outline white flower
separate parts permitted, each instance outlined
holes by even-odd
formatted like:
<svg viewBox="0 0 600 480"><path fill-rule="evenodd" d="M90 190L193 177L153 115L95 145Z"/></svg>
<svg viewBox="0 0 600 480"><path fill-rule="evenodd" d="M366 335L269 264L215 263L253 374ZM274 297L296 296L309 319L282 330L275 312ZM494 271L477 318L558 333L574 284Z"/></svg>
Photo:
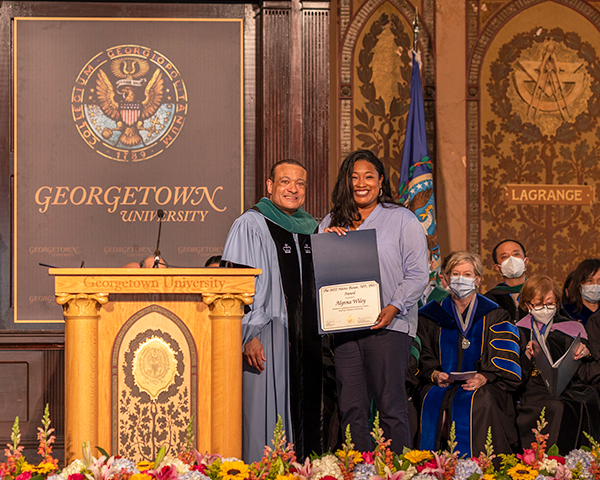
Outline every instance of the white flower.
<svg viewBox="0 0 600 480"><path fill-rule="evenodd" d="M207 476L198 471L193 470L184 474L179 478L182 480L212 480Z"/></svg>
<svg viewBox="0 0 600 480"><path fill-rule="evenodd" d="M554 475L556 472L558 468L559 464L557 460L545 457L543 461L540 463L540 467L539 470L544 470L548 472L549 474Z"/></svg>
<svg viewBox="0 0 600 480"><path fill-rule="evenodd" d="M134 462L128 459L122 458L118 458L113 462L113 466L120 471L124 469L126 471L133 474L140 473L138 469L136 467Z"/></svg>
<svg viewBox="0 0 600 480"><path fill-rule="evenodd" d="M320 469L317 473L312 475L312 480L319 480L324 477L329 475L334 477L339 480L343 480L343 476L341 471L338 465L338 461L337 457L331 454L328 454L319 459L314 460L312 463L313 469Z"/></svg>
<svg viewBox="0 0 600 480"><path fill-rule="evenodd" d="M402 480L409 480L418 473L416 468L415 466L411 464L407 469L406 472L402 478Z"/></svg>
<svg viewBox="0 0 600 480"><path fill-rule="evenodd" d="M61 471L60 476L66 479L67 479L69 475L79 473L83 470L84 470L84 465L82 461L78 459L76 459Z"/></svg>
<svg viewBox="0 0 600 480"><path fill-rule="evenodd" d="M165 466L175 466L177 470L178 475L182 475L190 471L190 466L185 463L177 458L165 457L161 463L161 468Z"/></svg>

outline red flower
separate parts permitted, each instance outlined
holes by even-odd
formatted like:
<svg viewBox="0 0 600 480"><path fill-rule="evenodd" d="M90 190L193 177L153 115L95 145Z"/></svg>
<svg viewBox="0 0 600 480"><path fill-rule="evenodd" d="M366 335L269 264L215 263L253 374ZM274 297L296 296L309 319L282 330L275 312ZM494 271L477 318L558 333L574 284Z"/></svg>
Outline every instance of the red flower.
<svg viewBox="0 0 600 480"><path fill-rule="evenodd" d="M565 458L561 456L548 456L548 458L552 460L556 460L559 464L564 465L565 463Z"/></svg>
<svg viewBox="0 0 600 480"><path fill-rule="evenodd" d="M330 475L329 475L322 477L322 479L320 480L339 480L335 477Z"/></svg>
<svg viewBox="0 0 600 480"><path fill-rule="evenodd" d="M374 456L373 452L367 451L365 452L363 452L362 455L363 459L366 464L374 464Z"/></svg>
<svg viewBox="0 0 600 480"><path fill-rule="evenodd" d="M207 468L208 467L204 464L198 464L200 465L195 465L191 467L191 470L196 471L198 471L203 474L206 474Z"/></svg>
<svg viewBox="0 0 600 480"><path fill-rule="evenodd" d="M68 476L68 480L86 480L86 478L84 474L79 473L75 473Z"/></svg>
<svg viewBox="0 0 600 480"><path fill-rule="evenodd" d="M28 480L32 477L32 473L31 471L27 471L20 474L16 477L16 480Z"/></svg>

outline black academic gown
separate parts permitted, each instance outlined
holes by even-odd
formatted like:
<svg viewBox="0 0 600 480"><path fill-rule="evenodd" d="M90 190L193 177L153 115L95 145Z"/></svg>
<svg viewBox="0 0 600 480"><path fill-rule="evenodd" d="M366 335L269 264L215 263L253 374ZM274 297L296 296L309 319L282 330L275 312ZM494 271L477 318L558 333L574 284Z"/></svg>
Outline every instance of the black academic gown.
<svg viewBox="0 0 600 480"><path fill-rule="evenodd" d="M483 295L497 304L498 306L507 312L512 320L515 323L528 314L528 312L519 307L514 301L510 294L513 293L502 288L507 286L503 283L500 283Z"/></svg>
<svg viewBox="0 0 600 480"><path fill-rule="evenodd" d="M491 427L495 453L512 453L512 447L518 440L513 402L510 392L517 388L521 381L521 370L519 362L519 340L518 331L505 311L497 308L497 304L478 294L478 301L472 325L464 337L453 316L450 296L441 303L431 302L419 310L419 320L418 335L422 342L420 379L424 386L421 392L420 449L437 450L445 447L449 428L454 421L459 452L470 456L477 456L484 448L488 427ZM444 389L432 384L430 378L435 369L448 373L455 371L476 371L487 378L487 383L475 391L466 391L457 383ZM463 348L463 337L469 341L469 348ZM443 411L447 420L443 424Z"/></svg>
<svg viewBox="0 0 600 480"><path fill-rule="evenodd" d="M329 337L320 337L318 330L316 296L310 235L297 234L298 249L302 258L299 264L295 255L286 254L286 247L294 249L296 240L293 234L267 219L267 225L277 248L283 290L285 294L288 316L290 391L291 414L293 429L293 439L296 455L300 458L308 457L313 452L320 454L325 452L337 443L337 433L330 428L332 422L338 425L335 420L337 413L333 400L335 396L335 376L331 352L329 346Z"/></svg>
<svg viewBox="0 0 600 480"><path fill-rule="evenodd" d="M591 353L592 358L582 364L578 373L583 382L594 387L600 394L600 309L591 314L588 318L585 324L585 328L588 335L588 347Z"/></svg>
<svg viewBox="0 0 600 480"><path fill-rule="evenodd" d="M562 455L588 442L581 432L585 431L595 438L600 438L600 403L597 392L585 382L585 366L591 359L584 359L579 370L559 397L555 398L550 395L542 378L534 367L534 362L528 359L525 353L526 346L531 338L531 329L520 324L519 328L521 340L521 361L523 372L523 384L520 401L517 407L517 423L523 448L529 448L534 439L533 430L542 410L545 406L545 417L548 425L542 433L549 434L547 445L557 444ZM562 331L553 329L549 334L546 341L553 360L560 358L571 345L573 338ZM556 315L554 319L554 324L573 321L568 318ZM529 317L522 320L521 324L530 324ZM582 339L582 343L588 343Z"/></svg>

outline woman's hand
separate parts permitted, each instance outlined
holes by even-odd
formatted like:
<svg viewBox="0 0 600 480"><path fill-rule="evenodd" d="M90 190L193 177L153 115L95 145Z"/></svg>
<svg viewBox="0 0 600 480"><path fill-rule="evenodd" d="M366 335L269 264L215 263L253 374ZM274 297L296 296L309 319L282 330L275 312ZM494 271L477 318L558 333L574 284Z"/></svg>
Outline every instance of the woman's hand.
<svg viewBox="0 0 600 480"><path fill-rule="evenodd" d="M398 312L398 310L395 306L391 305L387 305L387 306L383 308L377 318L375 325L371 327L371 330L380 329L385 327L389 325Z"/></svg>
<svg viewBox="0 0 600 480"><path fill-rule="evenodd" d="M346 236L347 230L347 229L337 226L333 226L335 227L328 227L324 229L324 233L335 233L339 236Z"/></svg>
<svg viewBox="0 0 600 480"><path fill-rule="evenodd" d="M529 341L526 347L525 352L526 355L529 360L531 360L532 359L534 355L533 342L531 341Z"/></svg>
<svg viewBox="0 0 600 480"><path fill-rule="evenodd" d="M434 384L438 386L438 387L445 388L451 384L453 382L449 380L449 376L447 373L435 370L432 375L431 378Z"/></svg>
<svg viewBox="0 0 600 480"><path fill-rule="evenodd" d="M577 360L588 356L591 354L589 350L586 345L582 344L581 343L575 354L574 359Z"/></svg>
<svg viewBox="0 0 600 480"><path fill-rule="evenodd" d="M473 391L481 387L487 383L487 378L477 372L474 376L467 380L465 382L462 386L463 390Z"/></svg>

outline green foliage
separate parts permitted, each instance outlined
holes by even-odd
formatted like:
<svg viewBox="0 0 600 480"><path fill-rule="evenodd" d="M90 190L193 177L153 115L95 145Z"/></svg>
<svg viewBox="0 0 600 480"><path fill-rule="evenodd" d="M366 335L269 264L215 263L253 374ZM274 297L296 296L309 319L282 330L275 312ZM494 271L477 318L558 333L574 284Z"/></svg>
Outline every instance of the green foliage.
<svg viewBox="0 0 600 480"><path fill-rule="evenodd" d="M98 446L94 447L101 453L101 455L105 456L107 459L110 458L110 455L102 448Z"/></svg>
<svg viewBox="0 0 600 480"><path fill-rule="evenodd" d="M163 445L160 449L156 456L155 461L155 469L158 469L166 454L167 448Z"/></svg>
<svg viewBox="0 0 600 480"><path fill-rule="evenodd" d="M550 456L558 456L560 455L558 447L556 444L553 444L547 451L547 455Z"/></svg>

